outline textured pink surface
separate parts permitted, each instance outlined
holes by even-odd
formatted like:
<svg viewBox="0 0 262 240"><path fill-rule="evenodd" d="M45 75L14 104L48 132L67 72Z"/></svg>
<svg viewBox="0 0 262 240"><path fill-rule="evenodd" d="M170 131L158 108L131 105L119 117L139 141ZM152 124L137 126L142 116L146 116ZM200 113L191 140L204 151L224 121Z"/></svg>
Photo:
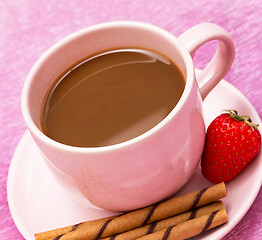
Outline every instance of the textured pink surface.
<svg viewBox="0 0 262 240"><path fill-rule="evenodd" d="M9 165L14 151L26 128L20 110L20 98L22 86L28 71L43 52L53 44L67 35L75 31L90 25L102 22L116 20L134 20L146 22L157 25L178 36L185 30L194 25L201 22L214 22L225 28L232 36L236 44L236 56L231 70L225 79L239 89L247 97L257 110L262 118L262 99L261 94L262 82L261 78L262 68L261 54L262 50L261 38L262 34L262 6L260 0L231 0L216 0L212 1L204 0L197 1L161 0L143 0L139 1L127 0L66 1L62 0L50 1L16 0L18 1L0 1L0 27L1 31L0 44L1 79L0 84L0 166L0 239L23 239L14 224L9 212L6 194L6 184ZM254 203L246 215L240 222L223 240L242 239L262 239L262 192L260 192ZM196 55L197 66L202 67L207 62L207 58L213 51L213 44L201 50Z"/></svg>

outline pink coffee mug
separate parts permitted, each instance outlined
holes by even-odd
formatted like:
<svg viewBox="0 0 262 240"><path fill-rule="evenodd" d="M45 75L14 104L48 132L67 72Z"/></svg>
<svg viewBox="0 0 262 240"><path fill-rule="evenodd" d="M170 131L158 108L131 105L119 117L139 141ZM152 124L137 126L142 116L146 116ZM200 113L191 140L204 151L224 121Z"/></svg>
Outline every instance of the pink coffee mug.
<svg viewBox="0 0 262 240"><path fill-rule="evenodd" d="M202 114L202 101L228 71L234 58L234 44L231 38L225 30L215 24L205 23L194 26L181 35L178 39L171 34L155 26L144 23L123 21L119 22L104 23L86 28L67 37L53 46L39 59L30 72L25 82L22 95L22 110L25 121L32 136L51 169L66 185L71 179L84 196L95 205L105 209L124 211L143 207L161 200L173 194L187 182L194 172L200 160L203 149L205 137L205 127ZM99 52L129 47L153 50L166 56L178 65L186 80L186 86L182 96L178 103L166 118L146 133L125 142L105 147L75 147L62 144L51 139L42 133L40 127L40 112L41 106L47 94L57 77L79 61ZM197 49L206 42L217 39L217 49L211 61L203 71L199 79L195 80L195 70L192 58Z"/></svg>

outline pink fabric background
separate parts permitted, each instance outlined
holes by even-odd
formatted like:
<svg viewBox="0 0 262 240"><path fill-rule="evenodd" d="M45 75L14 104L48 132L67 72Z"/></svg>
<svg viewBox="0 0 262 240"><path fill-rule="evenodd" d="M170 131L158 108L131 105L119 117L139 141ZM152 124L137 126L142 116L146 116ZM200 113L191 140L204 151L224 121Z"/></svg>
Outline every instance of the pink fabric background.
<svg viewBox="0 0 262 240"><path fill-rule="evenodd" d="M45 1L41 0L18 0L14 1L0 1L0 70L1 74L0 87L0 192L0 240L23 239L15 226L9 211L6 190L7 176L10 162L15 149L26 129L20 110L20 98L22 86L30 68L43 52L56 42L72 32L97 23L115 20L133 20L147 22L161 27L177 36L190 27L201 22L214 22L225 28L232 36L236 44L236 56L231 70L225 79L239 89L251 102L262 118L262 98L261 94L262 82L262 60L261 56L262 52L262 7L261 0L212 0L187 1L173 0L76 0L72 1L58 0ZM262 194L261 190L254 203L246 215L240 222L223 240L243 239L262 239ZM214 50L212 44L198 51L195 61L197 67L203 67Z"/></svg>

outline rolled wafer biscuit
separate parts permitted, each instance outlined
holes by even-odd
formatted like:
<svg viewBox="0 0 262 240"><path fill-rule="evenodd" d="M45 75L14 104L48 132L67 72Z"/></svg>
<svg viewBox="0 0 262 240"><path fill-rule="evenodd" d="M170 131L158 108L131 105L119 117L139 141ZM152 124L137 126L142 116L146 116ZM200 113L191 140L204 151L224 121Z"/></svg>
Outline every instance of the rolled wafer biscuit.
<svg viewBox="0 0 262 240"><path fill-rule="evenodd" d="M141 209L136 210L117 216L90 221L85 222L59 229L52 230L47 232L35 234L36 240L47 240L45 239L56 240L76 239L80 240L84 239L95 240L120 233L157 221L188 211L194 208L199 207L218 200L226 196L227 193L224 182L204 189L184 195L172 198Z"/></svg>
<svg viewBox="0 0 262 240"><path fill-rule="evenodd" d="M227 214L225 209L221 209L223 210L218 210L213 212L185 222L166 228L151 234L146 235L140 238L137 238L137 240L174 240L172 239L181 240L186 239L200 234L208 230L223 224L227 222L228 220Z"/></svg>
<svg viewBox="0 0 262 240"><path fill-rule="evenodd" d="M133 240L143 236L149 234L156 232L165 228L179 224L188 220L196 218L206 214L208 214L218 210L224 209L225 207L222 201L219 201L212 203L205 206L204 207L196 208L190 211L176 215L172 217L149 224L146 225L123 233L106 238L101 239L103 240Z"/></svg>

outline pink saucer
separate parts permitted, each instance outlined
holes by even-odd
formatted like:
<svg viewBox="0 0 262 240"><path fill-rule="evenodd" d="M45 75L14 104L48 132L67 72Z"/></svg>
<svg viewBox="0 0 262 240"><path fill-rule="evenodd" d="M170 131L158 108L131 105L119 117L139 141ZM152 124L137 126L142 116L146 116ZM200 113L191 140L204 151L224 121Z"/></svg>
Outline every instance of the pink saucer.
<svg viewBox="0 0 262 240"><path fill-rule="evenodd" d="M57 183L55 178L51 173L43 160L34 143L29 132L26 132L18 146L11 162L8 178L7 188L9 205L12 216L17 227L26 240L33 240L35 233L75 224L79 222L105 217L116 213L107 211L96 207L89 203L84 205L71 196L67 190ZM257 157L245 171L234 180L227 184L228 196L223 200L227 209L229 219L228 223L214 230L209 231L192 239L200 239L213 240L220 239L224 236L240 221L254 201L259 191L262 180L262 157L261 152ZM249 101L239 91L226 81L222 80L219 84L208 96L204 102L204 111L205 121L207 126L215 117L221 113L223 109L236 109L241 114L247 114L252 118L254 122L259 124L261 132L261 121L256 111ZM203 178L198 167L194 175L186 185L176 194L179 195L213 185Z"/></svg>

